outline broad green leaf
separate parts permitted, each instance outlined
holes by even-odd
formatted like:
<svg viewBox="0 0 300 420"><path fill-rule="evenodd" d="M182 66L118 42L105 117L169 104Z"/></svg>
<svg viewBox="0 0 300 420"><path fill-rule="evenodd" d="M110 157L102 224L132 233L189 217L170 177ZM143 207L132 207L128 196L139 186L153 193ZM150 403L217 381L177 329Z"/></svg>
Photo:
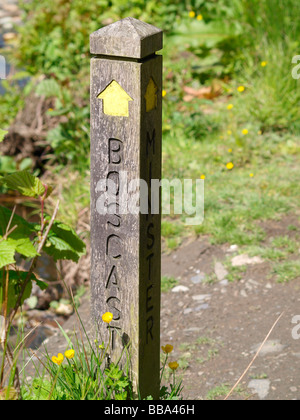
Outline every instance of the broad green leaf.
<svg viewBox="0 0 300 420"><path fill-rule="evenodd" d="M14 280L25 281L27 277L28 273L29 272L23 271L18 271L10 270L9 273L9 278ZM40 290L45 290L48 286L48 284L43 281L39 280L34 273L32 273L30 279L30 281L35 281L37 285L42 289Z"/></svg>
<svg viewBox="0 0 300 420"><path fill-rule="evenodd" d="M41 181L36 177L31 175L28 171L24 170L20 171L8 175L3 177L1 180L2 183L6 184L7 187L11 189L16 190L25 196L32 197L38 197L43 196L45 192L45 188Z"/></svg>
<svg viewBox="0 0 300 420"><path fill-rule="evenodd" d="M0 242L0 269L7 265L16 263L15 262L14 256L15 254L15 246L7 241L5 240L4 240ZM0 278L0 282L1 284L1 280Z"/></svg>
<svg viewBox="0 0 300 420"><path fill-rule="evenodd" d="M19 168L22 172L24 170L28 170L33 166L33 162L31 158L24 158L21 162L19 166Z"/></svg>
<svg viewBox="0 0 300 420"><path fill-rule="evenodd" d="M2 129L0 129L0 143L3 141L5 136L8 132Z"/></svg>
<svg viewBox="0 0 300 420"><path fill-rule="evenodd" d="M16 304L20 294L23 285L27 277L28 272L18 271L9 270L8 294L8 299L7 306L9 311L14 308ZM32 275L31 278L26 287L21 300L21 304L23 304L24 300L29 298L31 294L32 288L32 280L36 279L34 275ZM4 298L3 293L3 284L1 280L0 285L0 303L2 303ZM7 274L2 270L0 272L1 279Z"/></svg>
<svg viewBox="0 0 300 420"><path fill-rule="evenodd" d="M19 253L25 257L29 257L32 258L38 255L38 254L30 238L34 232L35 235L36 233L34 225L29 223L24 219L18 215L14 215L10 227L10 229L17 226L9 235L5 242L12 248L14 248L14 251ZM12 211L4 207L0 206L0 241L6 233L7 228L9 221L11 217Z"/></svg>
<svg viewBox="0 0 300 420"><path fill-rule="evenodd" d="M16 171L16 163L13 157L9 156L0 156L0 171L2 174L6 174L11 173Z"/></svg>
<svg viewBox="0 0 300 420"><path fill-rule="evenodd" d="M39 280L36 278L33 279L42 291L46 289L47 289L48 285L46 282Z"/></svg>
<svg viewBox="0 0 300 420"><path fill-rule="evenodd" d="M46 98L55 97L59 97L61 94L61 88L59 84L53 79L45 79L39 83L36 89L36 94L39 96L43 96Z"/></svg>
<svg viewBox="0 0 300 420"><path fill-rule="evenodd" d="M85 254L85 250L86 248L84 242L81 240L73 229L62 223L55 221L50 232L46 246L44 247L44 251L49 255L53 257L55 261L60 260L72 260L77 262L81 256Z"/></svg>

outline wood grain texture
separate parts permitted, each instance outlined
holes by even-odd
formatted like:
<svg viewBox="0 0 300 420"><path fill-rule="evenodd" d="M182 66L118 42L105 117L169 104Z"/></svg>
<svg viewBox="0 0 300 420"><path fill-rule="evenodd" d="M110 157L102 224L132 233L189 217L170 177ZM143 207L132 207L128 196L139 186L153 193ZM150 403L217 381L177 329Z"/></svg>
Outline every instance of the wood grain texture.
<svg viewBox="0 0 300 420"><path fill-rule="evenodd" d="M130 17L129 17L115 23L104 27L93 33L90 37L91 53L97 55L101 55L125 57L138 59L142 59L151 55L162 49L163 45L163 32L154 26Z"/></svg>
<svg viewBox="0 0 300 420"><path fill-rule="evenodd" d="M101 215L98 211L102 193L99 180L113 179L116 185L115 196L116 203L120 203L121 192L120 181L123 173L127 175L127 186L132 180L143 179L151 186L151 179L161 179L162 107L162 56L153 56L140 62L96 58L91 59L91 234L92 256L91 268L92 314L102 339L108 344L109 334L113 335L109 352L111 359L115 362L126 346L130 354L130 370L136 391L138 387L142 398L152 395L156 400L159 394L160 352L160 299L161 265L161 225L160 204L158 214L122 214L118 205L114 214ZM128 102L128 116L119 116L104 114L104 100L98 97L113 81L117 82L132 100ZM147 91L151 79L157 88L157 99L148 113L146 105ZM110 325L110 333L107 325L102 322L101 315L107 311L112 312L115 318ZM123 355L121 363L125 370L127 357ZM148 201L151 205L151 188L149 188Z"/></svg>

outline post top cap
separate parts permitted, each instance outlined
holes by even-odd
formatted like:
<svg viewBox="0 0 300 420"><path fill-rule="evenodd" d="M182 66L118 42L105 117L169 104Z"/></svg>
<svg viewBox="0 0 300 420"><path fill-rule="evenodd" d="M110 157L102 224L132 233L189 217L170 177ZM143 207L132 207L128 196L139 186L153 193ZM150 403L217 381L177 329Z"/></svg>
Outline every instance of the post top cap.
<svg viewBox="0 0 300 420"><path fill-rule="evenodd" d="M90 35L90 48L91 54L123 57L127 58L142 59L153 54L157 51L161 50L163 46L163 31L154 26L133 18L129 17L106 26L98 30Z"/></svg>

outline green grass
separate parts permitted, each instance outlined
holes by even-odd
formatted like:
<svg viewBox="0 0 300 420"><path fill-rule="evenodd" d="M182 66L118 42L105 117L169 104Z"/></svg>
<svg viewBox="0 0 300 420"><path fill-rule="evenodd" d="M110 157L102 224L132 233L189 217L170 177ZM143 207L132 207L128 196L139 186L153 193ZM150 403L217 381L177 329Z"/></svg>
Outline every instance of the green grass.
<svg viewBox="0 0 300 420"><path fill-rule="evenodd" d="M299 111L300 94L299 83L291 77L291 59L299 49L299 24L293 17L299 15L300 8L298 0L247 0L195 2L181 1L147 2L146 8L141 0L125 3L119 0L114 3L98 0L92 4L83 4L81 0L68 3L68 7L57 0L46 6L46 0L36 0L25 6L27 17L21 32L20 44L14 59L19 66L35 76L44 73L55 88L50 91L58 97L54 113L65 115L68 121L49 133L47 140L52 147L52 172L60 172L66 164L69 173L80 174L73 184L72 193L65 188L60 192L61 204L66 219L76 225L78 215L88 203L87 190L81 186L88 168L88 133L89 121L88 88L89 61L87 40L90 32L106 24L107 19L117 20L125 16L132 16L166 28L164 55L164 88L167 93L163 100L163 176L169 179L198 178L205 174L205 219L202 225L189 227L184 224L185 216L172 215L163 219L162 233L167 251L176 250L184 237L192 235L208 235L213 244L227 243L249 246L259 246L265 239L265 233L258 221L278 218L298 207L299 163L300 148L299 143L300 124ZM215 80L222 89L222 95L215 98L186 100L185 86L195 89L212 86ZM2 118L6 125L23 102L19 92L15 91L1 100L8 115ZM190 9L203 16L202 22L188 16ZM225 169L229 161L235 165L232 170ZM241 93L236 90L239 85L245 86L245 91ZM81 16L75 28L73 19L77 16ZM262 68L261 61L266 61L267 65ZM229 103L234 107L230 110L226 109ZM242 134L243 129L249 130L247 135ZM78 89L78 77L82 83ZM96 16L91 22L90 16Z"/></svg>
<svg viewBox="0 0 300 420"><path fill-rule="evenodd" d="M247 267L245 266L241 266L233 267L231 264L230 260L228 260L225 265L227 270L228 270L228 274L226 277L229 282L239 281L243 279L247 270Z"/></svg>
<svg viewBox="0 0 300 420"><path fill-rule="evenodd" d="M230 391L231 387L227 384L222 384L215 387L208 392L206 396L206 400L212 400L223 399L227 396ZM241 386L237 386L234 391L235 392L231 395L235 395L237 394L242 396L245 398L249 397L247 393L245 392Z"/></svg>
<svg viewBox="0 0 300 420"><path fill-rule="evenodd" d="M246 248L245 251L251 256L255 256L260 255L263 259L271 261L280 261L286 259L292 255L297 253L300 246L300 242L290 238L287 236L279 236L270 240L269 244L265 246L255 246Z"/></svg>
<svg viewBox="0 0 300 420"><path fill-rule="evenodd" d="M272 274L275 274L277 282L282 283L288 282L300 278L300 263L297 259L297 261L286 261L277 264L273 267Z"/></svg>
<svg viewBox="0 0 300 420"><path fill-rule="evenodd" d="M171 290L174 287L179 284L179 282L176 278L167 276L163 276L161 280L161 291L163 292L167 292Z"/></svg>
<svg viewBox="0 0 300 420"><path fill-rule="evenodd" d="M287 282L299 278L300 266L298 257L299 239L294 233L300 228L292 224L287 228L289 234L269 239L261 222L280 220L286 213L299 213L300 117L300 82L291 77L292 57L300 52L300 4L298 0L210 0L204 1L172 0L144 2L140 0L119 1L97 0L93 2L32 0L24 5L26 23L20 30L20 39L12 62L32 75L34 81L21 93L13 79L3 82L8 91L0 100L1 105L0 128L7 129L24 103L25 97L33 87L46 97L54 95L56 102L52 115L62 115L65 121L46 135L45 146L49 159L46 175L57 185L52 206L59 197L61 220L83 231L88 232L89 186L89 34L110 21L115 21L127 16L136 17L165 29L164 67L163 132L163 178L198 179L205 174L205 218L203 224L196 226L186 226L186 216L172 214L163 217L162 236L166 251L175 250L187 236L206 236L212 244L237 244L240 252L260 256L270 263L271 276L279 282ZM199 346L205 352L197 358L199 363L210 359L218 353L217 345L205 337L201 337L190 345L180 361L182 368L186 368L190 361L189 351L197 353ZM204 98L187 98L186 87L200 91L213 86L221 87L221 95ZM246 271L245 267L234 268L227 264L229 281L239 281ZM206 399L216 399L227 394L229 387L223 384L210 391ZM164 277L162 281L162 291L169 291L177 282L176 278ZM203 20L190 19L188 12L193 9L203 15ZM246 88L242 93L236 89L241 85ZM226 165L230 162L234 165L229 171ZM216 279L213 274L208 281Z"/></svg>
<svg viewBox="0 0 300 420"><path fill-rule="evenodd" d="M209 391L206 396L206 400L216 400L217 398L226 397L230 390L230 386L227 385L227 384L224 384L217 386Z"/></svg>

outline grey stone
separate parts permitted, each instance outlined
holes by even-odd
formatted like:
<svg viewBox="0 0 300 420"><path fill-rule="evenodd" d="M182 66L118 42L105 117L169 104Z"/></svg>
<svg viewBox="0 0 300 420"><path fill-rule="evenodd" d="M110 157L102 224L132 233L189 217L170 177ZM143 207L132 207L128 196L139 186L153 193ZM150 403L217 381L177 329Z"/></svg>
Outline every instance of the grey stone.
<svg viewBox="0 0 300 420"><path fill-rule="evenodd" d="M257 394L260 399L261 400L265 399L268 396L270 388L270 381L266 379L254 379L250 381L248 385L248 388L253 389L253 392Z"/></svg>
<svg viewBox="0 0 300 420"><path fill-rule="evenodd" d="M11 31L13 28L13 24L9 22L7 23L2 25L3 29L3 30L7 31Z"/></svg>
<svg viewBox="0 0 300 420"><path fill-rule="evenodd" d="M163 43L163 31L153 26L130 17L129 17L122 20L102 28L90 35L91 54L125 57L140 59L142 59L153 54L162 49Z"/></svg>
<svg viewBox="0 0 300 420"><path fill-rule="evenodd" d="M280 340L274 339L276 340L268 340L264 345L259 354L259 356L263 357L264 356L270 354L277 353L283 351L286 347L287 346L282 344L281 345ZM261 345L261 343L252 347L251 349L253 353L256 353Z"/></svg>
<svg viewBox="0 0 300 420"><path fill-rule="evenodd" d="M202 295L198 295L192 296L192 299L198 301L205 301L210 299L211 297L211 295L209 294L200 294Z"/></svg>
<svg viewBox="0 0 300 420"><path fill-rule="evenodd" d="M265 261L258 256L252 257L250 257L246 254L240 254L242 255L238 255L232 258L231 262L233 267L237 267L245 265L249 265L260 264L264 262Z"/></svg>
<svg viewBox="0 0 300 420"><path fill-rule="evenodd" d="M185 310L184 308L183 314L186 315L190 314L193 310L192 308L186 308Z"/></svg>
<svg viewBox="0 0 300 420"><path fill-rule="evenodd" d="M191 327L185 330L184 331L185 334L195 333L199 333L202 329L198 327Z"/></svg>
<svg viewBox="0 0 300 420"><path fill-rule="evenodd" d="M173 293L184 292L188 292L189 290L189 288L185 286L181 285L177 285L179 286L175 286L172 290Z"/></svg>
<svg viewBox="0 0 300 420"><path fill-rule="evenodd" d="M225 279L228 274L228 272L225 268L221 262L217 262L215 265L215 266L214 270L218 280L221 281Z"/></svg>
<svg viewBox="0 0 300 420"><path fill-rule="evenodd" d="M226 279L223 280L218 283L222 286L227 286L229 283L230 282Z"/></svg>
<svg viewBox="0 0 300 420"><path fill-rule="evenodd" d="M209 308L209 304L205 303L195 308L195 312L196 310L197 312L203 310L205 310Z"/></svg>
<svg viewBox="0 0 300 420"><path fill-rule="evenodd" d="M204 273L201 273L194 276L190 279L193 284L198 284L204 281L206 276Z"/></svg>
<svg viewBox="0 0 300 420"><path fill-rule="evenodd" d="M0 20L0 25L4 25L8 23L11 23L12 22L12 18L9 16L4 16L6 17L2 17Z"/></svg>
<svg viewBox="0 0 300 420"><path fill-rule="evenodd" d="M230 246L228 250L228 252L236 252L238 250L238 246L235 244L234 244Z"/></svg>

